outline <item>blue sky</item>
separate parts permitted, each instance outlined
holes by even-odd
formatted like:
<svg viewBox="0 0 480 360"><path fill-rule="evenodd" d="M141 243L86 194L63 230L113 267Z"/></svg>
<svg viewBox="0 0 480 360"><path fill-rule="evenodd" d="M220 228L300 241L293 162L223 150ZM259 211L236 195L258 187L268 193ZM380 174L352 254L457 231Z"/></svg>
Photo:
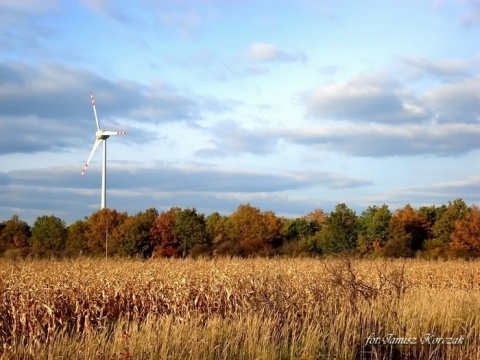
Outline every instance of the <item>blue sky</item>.
<svg viewBox="0 0 480 360"><path fill-rule="evenodd" d="M356 1L154 0L122 1L94 0L0 0L0 220L16 214L31 224L37 216L53 214L70 223L100 209L101 149L97 150L83 179L79 175L94 143L96 127L88 93L93 92L102 129L127 131L127 135L108 139L108 179L107 206L131 214L154 207L161 211L173 206L192 207L208 215L215 210L228 215L244 202L289 217L300 216L319 208L331 212L337 203L345 203L359 214L369 206L387 204L392 211L403 206L442 205L461 197L469 204L480 204L480 2L472 0L360 0Z"/></svg>

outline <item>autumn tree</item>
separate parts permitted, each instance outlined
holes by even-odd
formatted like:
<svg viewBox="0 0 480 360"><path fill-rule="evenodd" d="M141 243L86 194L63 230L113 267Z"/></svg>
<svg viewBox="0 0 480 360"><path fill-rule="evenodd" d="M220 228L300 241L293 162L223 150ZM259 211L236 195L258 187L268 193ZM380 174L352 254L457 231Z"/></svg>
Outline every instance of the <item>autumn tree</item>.
<svg viewBox="0 0 480 360"><path fill-rule="evenodd" d="M268 234L266 239L269 244L274 248L278 248L283 242L283 233L282 231L285 219L277 216L273 211L264 211L262 214L266 228L267 234Z"/></svg>
<svg viewBox="0 0 480 360"><path fill-rule="evenodd" d="M244 205L239 205L236 210L230 215L231 229L231 238L235 247L235 251L238 255L245 256L268 253L275 244L277 237L281 234L282 224L281 219L277 218L273 212L268 212L262 213L259 209L248 204Z"/></svg>
<svg viewBox="0 0 480 360"><path fill-rule="evenodd" d="M313 239L316 251L327 254L330 253L338 253L348 251L355 249L358 235L358 230L357 217L354 211L349 208L343 203L337 205L332 213L329 214L323 223L320 231L316 233Z"/></svg>
<svg viewBox="0 0 480 360"><path fill-rule="evenodd" d="M358 247L361 253L369 253L382 248L386 244L389 234L389 224L392 214L386 204L379 207L375 206L370 206L362 212L358 219L359 230L358 243Z"/></svg>
<svg viewBox="0 0 480 360"><path fill-rule="evenodd" d="M313 211L304 216L305 219L313 225L317 224L318 228L317 231L320 230L321 226L328 216L328 213L324 212L325 211L321 209L317 209Z"/></svg>
<svg viewBox="0 0 480 360"><path fill-rule="evenodd" d="M102 254L106 252L106 247L108 247L108 253L115 254L119 237L119 228L126 219L127 217L127 213L121 213L114 210L106 208L93 213L86 221L87 225L86 238L87 236L87 248L90 253L95 254Z"/></svg>
<svg viewBox="0 0 480 360"><path fill-rule="evenodd" d="M140 212L133 216L128 216L125 220L119 227L116 235L118 239L116 246L117 254L124 256L134 256L139 255L145 258L149 257L152 255L154 248L150 236L150 231L156 218L158 217L158 211L154 208L150 208L143 212Z"/></svg>
<svg viewBox="0 0 480 360"><path fill-rule="evenodd" d="M150 231L151 244L154 249L155 254L168 257L178 255L179 242L175 233L175 222L176 214L182 210L177 207L173 207L169 210L160 212L154 221Z"/></svg>
<svg viewBox="0 0 480 360"><path fill-rule="evenodd" d="M425 241L428 239L429 231L429 221L426 215L414 209L410 205L406 205L403 209L396 210L391 219L389 225L389 238L383 250L384 251L384 255L394 257L411 257L415 255L415 252L421 250Z"/></svg>
<svg viewBox="0 0 480 360"><path fill-rule="evenodd" d="M30 231L30 226L26 222L21 220L17 215L13 215L12 218L4 222L4 227L0 234L0 243L4 244L5 248L22 248L28 246L31 234Z"/></svg>
<svg viewBox="0 0 480 360"><path fill-rule="evenodd" d="M480 208L473 204L465 214L463 219L456 220L455 228L451 235L452 240L450 246L457 254L467 257L475 257L480 256Z"/></svg>

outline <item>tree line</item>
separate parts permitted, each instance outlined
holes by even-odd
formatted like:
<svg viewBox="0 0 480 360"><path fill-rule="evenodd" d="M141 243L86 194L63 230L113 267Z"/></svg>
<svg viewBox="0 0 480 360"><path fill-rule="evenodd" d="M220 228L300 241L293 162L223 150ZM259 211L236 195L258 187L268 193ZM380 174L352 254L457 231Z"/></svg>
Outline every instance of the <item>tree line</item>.
<svg viewBox="0 0 480 360"><path fill-rule="evenodd" d="M424 206L416 209L409 205L392 212L387 205L370 206L359 215L344 203L338 204L330 214L319 209L299 218L288 218L277 216L273 211L263 211L249 204L241 204L231 215L222 215L216 212L206 216L195 209L173 207L166 211L158 212L154 207L133 215L110 209L105 209L95 212L83 220L79 220L68 226L64 221L54 215L37 217L32 227L16 215L0 224L0 253L5 257L26 256L32 254L36 256L76 256L80 254L103 257L107 250L109 256L143 257L232 256L246 257L250 256L351 254L392 257L476 257L480 255L480 208L475 205L468 206L461 198L448 203L440 206Z"/></svg>

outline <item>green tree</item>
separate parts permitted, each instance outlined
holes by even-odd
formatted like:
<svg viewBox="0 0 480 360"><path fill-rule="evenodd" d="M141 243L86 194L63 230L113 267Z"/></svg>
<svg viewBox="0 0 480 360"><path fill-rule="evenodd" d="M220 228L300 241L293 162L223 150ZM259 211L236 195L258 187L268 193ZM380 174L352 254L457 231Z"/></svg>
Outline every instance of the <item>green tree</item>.
<svg viewBox="0 0 480 360"><path fill-rule="evenodd" d="M78 220L67 227L67 238L65 246L65 250L67 254L76 255L88 252L87 237L87 222L82 220Z"/></svg>
<svg viewBox="0 0 480 360"><path fill-rule="evenodd" d="M228 227L229 217L220 215L218 212L214 212L208 216L207 215L206 222L206 231L211 243L215 245L222 243L229 240L229 232Z"/></svg>
<svg viewBox="0 0 480 360"><path fill-rule="evenodd" d="M30 231L30 226L26 222L19 219L18 215L13 215L12 218L4 222L4 226L2 231L0 234L1 237L0 242L7 248L21 248L28 247L31 234Z"/></svg>
<svg viewBox="0 0 480 360"><path fill-rule="evenodd" d="M290 219L285 220L283 228L283 232L284 236L287 241L300 241L305 240L312 236L319 230L320 226L317 221L313 219L309 219L305 217Z"/></svg>
<svg viewBox="0 0 480 360"><path fill-rule="evenodd" d="M218 212L214 212L206 218L206 229L214 254L224 255L225 254L233 254L232 250L235 246L235 244L231 237L231 235L233 232L231 228L232 226L229 216L221 216Z"/></svg>
<svg viewBox="0 0 480 360"><path fill-rule="evenodd" d="M178 241L178 244L182 257L186 257L186 256L193 246L197 245L198 246L202 245L207 246L209 242L206 227L206 222L204 214L198 214L195 208L188 208L180 211L175 214L174 232L175 236Z"/></svg>
<svg viewBox="0 0 480 360"><path fill-rule="evenodd" d="M455 225L457 221L465 219L469 211L467 204L461 199L457 199L452 202L449 202L444 211L442 211L432 228L433 237L438 245L443 246L448 244L451 240L451 236L455 229Z"/></svg>
<svg viewBox="0 0 480 360"><path fill-rule="evenodd" d="M392 214L386 204L379 207L375 206L369 206L358 218L359 229L358 246L361 253L369 253L379 249L386 244L389 234L389 224Z"/></svg>
<svg viewBox="0 0 480 360"><path fill-rule="evenodd" d="M317 221L317 220L305 217L300 217L302 218L287 219L283 222L282 233L284 241L281 251L282 254L287 255L296 255L310 250L309 245L309 239L313 237L316 232L321 228Z"/></svg>
<svg viewBox="0 0 480 360"><path fill-rule="evenodd" d="M358 235L358 230L357 217L355 213L343 203L337 205L334 211L328 215L324 222L321 230L317 232L313 239L315 244L315 249L320 252L325 254L332 253L338 253L348 251L355 249Z"/></svg>
<svg viewBox="0 0 480 360"><path fill-rule="evenodd" d="M43 216L37 217L31 230L31 241L32 247L35 252L52 251L59 251L64 249L67 236L67 229L64 221L52 215L48 216Z"/></svg>
<svg viewBox="0 0 480 360"><path fill-rule="evenodd" d="M436 222L446 209L445 205L438 207L434 205L430 205L432 206L423 206L418 209L418 212L423 215L424 215L427 220L430 233L431 233L433 227Z"/></svg>
<svg viewBox="0 0 480 360"><path fill-rule="evenodd" d="M140 212L133 216L129 216L119 227L118 234L117 251L119 255L126 256L134 256L139 255L144 258L148 258L152 255L154 248L150 236L150 231L156 218L158 217L158 210L151 208L143 212Z"/></svg>

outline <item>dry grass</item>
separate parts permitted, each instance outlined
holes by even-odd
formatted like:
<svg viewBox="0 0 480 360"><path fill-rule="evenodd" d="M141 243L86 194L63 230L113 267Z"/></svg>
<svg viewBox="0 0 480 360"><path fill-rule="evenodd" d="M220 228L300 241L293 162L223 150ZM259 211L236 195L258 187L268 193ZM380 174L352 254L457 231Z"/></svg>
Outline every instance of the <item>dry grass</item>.
<svg viewBox="0 0 480 360"><path fill-rule="evenodd" d="M287 359L480 359L480 262L450 261L446 262L359 260L270 259L162 260L143 261L78 259L66 261L27 260L18 262L0 261L0 359ZM426 334L435 334L436 338L464 337L463 344L420 344ZM383 343L389 333L394 337L417 339L417 345L389 345ZM369 337L379 344L365 345Z"/></svg>

